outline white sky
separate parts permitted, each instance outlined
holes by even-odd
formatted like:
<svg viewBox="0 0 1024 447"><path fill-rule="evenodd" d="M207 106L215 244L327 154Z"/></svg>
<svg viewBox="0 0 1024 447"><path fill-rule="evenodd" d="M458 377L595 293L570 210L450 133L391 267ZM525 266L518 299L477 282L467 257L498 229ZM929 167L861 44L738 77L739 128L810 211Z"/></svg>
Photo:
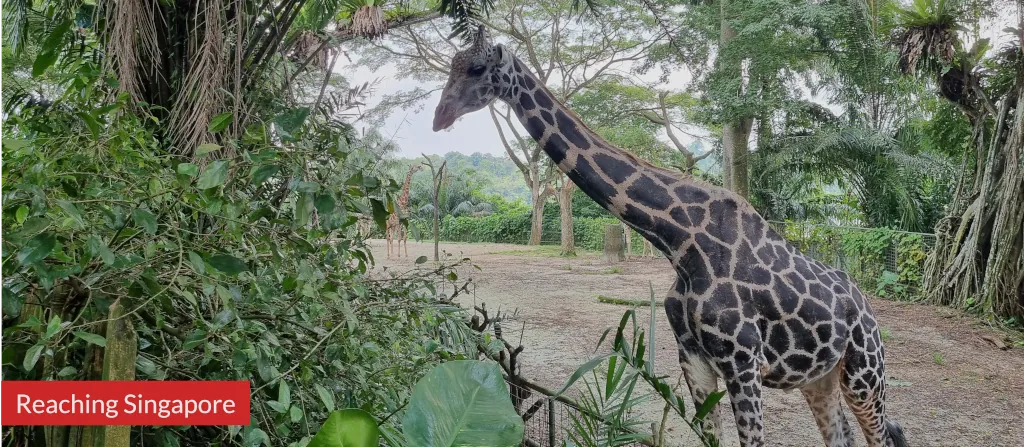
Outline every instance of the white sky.
<svg viewBox="0 0 1024 447"><path fill-rule="evenodd" d="M432 131L433 111L439 101L441 92L436 91L418 107L407 110L396 110L386 121L379 133L392 139L400 146L398 156L406 158L419 157L421 153L440 155L452 151L468 154L478 152L500 156L505 153L496 130L488 113L480 111L461 117L450 129L436 133ZM417 87L432 89L438 87L409 79L400 80L395 78L396 68L390 64L373 73L365 67L355 66L341 58L334 71L346 75L352 84L379 78L374 95L367 101L370 107L375 106L384 95L411 90ZM1015 22L1017 12L1011 9L998 19L984 27L982 35L996 41L996 48L1010 40L1008 34L1000 31ZM686 88L690 77L685 69L670 78L668 83L660 85L656 88L680 91ZM680 134L681 139L687 144L694 139ZM651 82L656 75L652 75L641 80Z"/></svg>

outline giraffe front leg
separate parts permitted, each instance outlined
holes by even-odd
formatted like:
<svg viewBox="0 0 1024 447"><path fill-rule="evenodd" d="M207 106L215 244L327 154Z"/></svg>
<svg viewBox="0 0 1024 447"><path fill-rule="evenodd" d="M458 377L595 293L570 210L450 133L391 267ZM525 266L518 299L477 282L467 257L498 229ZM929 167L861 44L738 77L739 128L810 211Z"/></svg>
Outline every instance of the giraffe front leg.
<svg viewBox="0 0 1024 447"><path fill-rule="evenodd" d="M741 447L756 447L765 446L764 435L761 374L755 367L751 369L726 380L726 387L729 393Z"/></svg>

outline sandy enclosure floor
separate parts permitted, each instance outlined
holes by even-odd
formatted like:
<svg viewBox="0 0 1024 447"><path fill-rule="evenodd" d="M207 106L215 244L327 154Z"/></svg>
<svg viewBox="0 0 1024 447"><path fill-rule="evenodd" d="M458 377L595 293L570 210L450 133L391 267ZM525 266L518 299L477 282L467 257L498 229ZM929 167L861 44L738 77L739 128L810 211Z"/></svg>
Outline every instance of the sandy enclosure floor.
<svg viewBox="0 0 1024 447"><path fill-rule="evenodd" d="M875 299L871 302L880 321L886 346L889 414L903 426L910 446L1024 446L1024 349L999 350L981 337L985 335L1001 336L971 318L945 308ZM471 275L476 285L475 297L464 298L463 305L486 303L488 309L518 310L517 322L503 325L506 340L521 340L526 350L519 356L525 378L558 390L571 373L591 357L604 329L617 325L627 306L599 303L598 296L648 301L651 284L659 301L672 284L673 274L665 258L636 260L608 265L592 252L573 259L550 256L552 249L499 244L442 244L440 248L458 257L470 257L483 271L467 268L461 276ZM824 445L808 408L799 391L768 390L763 393L768 446L805 446ZM655 361L657 372L676 378L679 374L675 344L663 308L656 308ZM433 244L410 242L408 258L387 259L384 241L371 241L380 268L387 267L402 271L415 268L414 260L421 255L433 256ZM695 438L679 420L670 418L669 445L699 445ZM723 446L739 445L726 396L723 400ZM640 411L649 420L660 420L663 403L654 400ZM636 311L641 325L647 326L650 315L649 307ZM866 445L850 412L846 415L857 433L857 445Z"/></svg>

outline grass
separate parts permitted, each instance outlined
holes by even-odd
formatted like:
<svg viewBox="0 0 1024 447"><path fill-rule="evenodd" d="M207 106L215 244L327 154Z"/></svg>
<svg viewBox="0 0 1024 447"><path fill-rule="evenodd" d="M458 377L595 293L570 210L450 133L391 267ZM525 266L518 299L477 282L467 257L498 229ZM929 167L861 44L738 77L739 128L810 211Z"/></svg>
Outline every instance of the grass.
<svg viewBox="0 0 1024 447"><path fill-rule="evenodd" d="M937 352L933 354L933 358L934 362L938 365L940 365L944 364L944 358L943 354Z"/></svg>
<svg viewBox="0 0 1024 447"><path fill-rule="evenodd" d="M561 247L557 245L541 245L539 246L527 246L521 249L504 250L489 252L486 254L497 255L523 256L538 257L563 257L561 254ZM597 253L576 248L576 255L579 257L590 256Z"/></svg>
<svg viewBox="0 0 1024 447"><path fill-rule="evenodd" d="M887 342L892 339L892 333L890 329L888 328L882 327L880 331L881 340L884 342Z"/></svg>
<svg viewBox="0 0 1024 447"><path fill-rule="evenodd" d="M650 300L633 300L629 299L619 298L610 297L602 295L598 295L597 300L602 303L618 305L633 306L650 306ZM663 301L658 301L655 303L659 306L663 306Z"/></svg>

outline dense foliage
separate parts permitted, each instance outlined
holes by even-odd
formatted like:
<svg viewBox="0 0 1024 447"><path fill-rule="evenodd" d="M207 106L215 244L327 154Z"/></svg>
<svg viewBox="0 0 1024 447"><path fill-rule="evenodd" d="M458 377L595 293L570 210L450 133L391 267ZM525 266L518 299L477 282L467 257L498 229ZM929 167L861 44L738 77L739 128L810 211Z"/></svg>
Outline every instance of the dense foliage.
<svg viewBox="0 0 1024 447"><path fill-rule="evenodd" d="M432 365L446 359L475 356L476 347L461 309L436 301L435 287L457 278L445 264L400 276L369 277L373 256L355 233L356 215L367 215L383 226L396 184L373 174L376 160L343 124L311 117L306 107L263 109L238 138L195 146L193 159L179 157L156 134L163 122L148 105L116 91L117 80L90 59L67 58L47 75L53 104L23 104L4 121L3 163L3 376L8 380L98 379L105 374L103 356L110 310L116 303L138 335L137 379L167 380L244 380L252 383L252 425L245 427L137 427L132 436L143 445L305 445L333 408L361 407L383 422L404 406L415 381ZM80 429L5 427L4 440L18 444L48 439L52 446L82 433ZM224 132L227 121L215 119L208 124L210 133ZM384 430L395 430L395 418Z"/></svg>

